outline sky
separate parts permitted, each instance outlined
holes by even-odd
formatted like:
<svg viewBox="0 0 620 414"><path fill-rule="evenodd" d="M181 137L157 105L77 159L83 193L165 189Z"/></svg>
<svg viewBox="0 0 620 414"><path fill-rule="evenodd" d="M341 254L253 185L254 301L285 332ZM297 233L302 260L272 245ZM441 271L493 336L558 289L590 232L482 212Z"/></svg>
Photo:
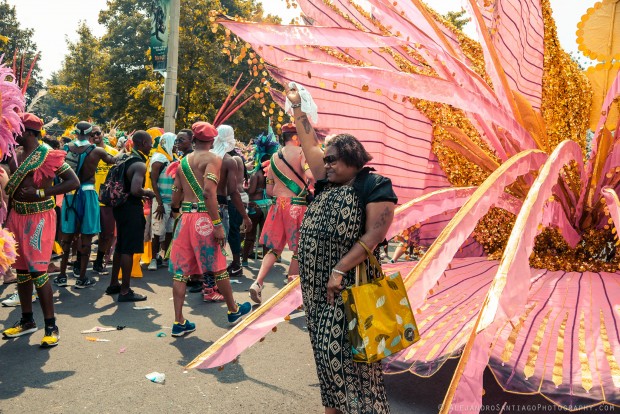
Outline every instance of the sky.
<svg viewBox="0 0 620 414"><path fill-rule="evenodd" d="M60 69L64 56L67 51L66 40L76 41L77 37L76 31L79 22L84 21L89 25L94 35L100 36L105 32L104 27L99 25L97 21L99 10L106 8L106 0L8 0L9 4L16 7L17 16L22 28L35 28L34 40L41 52L40 66L43 78L48 78L51 73ZM577 48L575 41L576 25L586 10L594 4L596 0L551 0L558 31L560 41L565 50L576 52ZM291 10L287 10L285 0L261 0L264 10L268 13L280 15L285 23L289 22L296 14ZM438 12L443 13L460 9L462 0L433 0L433 6Z"/></svg>

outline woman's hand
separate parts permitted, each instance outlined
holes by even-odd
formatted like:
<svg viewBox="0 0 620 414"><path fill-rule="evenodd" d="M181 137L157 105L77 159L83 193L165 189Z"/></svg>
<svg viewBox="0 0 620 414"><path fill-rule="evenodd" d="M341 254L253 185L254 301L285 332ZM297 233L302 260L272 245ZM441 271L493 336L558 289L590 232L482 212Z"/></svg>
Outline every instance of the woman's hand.
<svg viewBox="0 0 620 414"><path fill-rule="evenodd" d="M287 97L291 103L292 105L298 104L301 102L301 98L298 91L295 89L290 89L289 90L287 86Z"/></svg>
<svg viewBox="0 0 620 414"><path fill-rule="evenodd" d="M334 307L336 295L341 293L344 288L342 285L342 280L343 276L333 271L332 271L329 277L327 288L327 300L330 305Z"/></svg>

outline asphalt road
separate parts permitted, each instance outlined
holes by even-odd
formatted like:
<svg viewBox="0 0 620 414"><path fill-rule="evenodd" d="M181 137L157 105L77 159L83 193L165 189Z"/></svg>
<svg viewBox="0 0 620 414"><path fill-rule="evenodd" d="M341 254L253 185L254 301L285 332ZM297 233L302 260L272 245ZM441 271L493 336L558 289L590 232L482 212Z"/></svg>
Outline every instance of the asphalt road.
<svg viewBox="0 0 620 414"><path fill-rule="evenodd" d="M319 387L303 314L279 325L277 331L242 354L237 364L229 364L222 370L185 370L184 366L228 330L225 304L204 303L199 293L187 293L186 317L197 324L196 332L179 339L170 336L173 317L171 278L165 268L152 272L144 270L144 278L132 280L132 286L138 293L148 294L148 301L136 304L154 309L136 310L131 303L116 304L114 298L103 294L110 276L101 276L96 286L76 291L71 287L54 288L57 320L61 335L60 346L47 350L38 348L44 330L21 338L0 341L0 413L166 413L170 412L203 413L322 413ZM385 376L392 413L437 413L456 363L451 360L433 377L425 379L407 373ZM503 393L488 372L485 381L485 412L500 412L504 402L526 406L529 413L557 411L540 397L516 396ZM270 296L283 286L285 266L291 256L285 254L283 264L277 264L267 279L263 296ZM249 299L247 293L260 262L249 261L251 266L233 287L237 301ZM20 318L20 308L1 307L0 326L8 327ZM96 326L109 327L125 326L125 329L89 335L79 333ZM150 382L144 375L154 371L165 373L167 379L163 385ZM4 298L13 292L14 285L0 286L0 297ZM43 323L38 301L34 305L35 319L41 328ZM88 342L86 336L95 336L110 342ZM613 407L606 407L595 412L613 412Z"/></svg>

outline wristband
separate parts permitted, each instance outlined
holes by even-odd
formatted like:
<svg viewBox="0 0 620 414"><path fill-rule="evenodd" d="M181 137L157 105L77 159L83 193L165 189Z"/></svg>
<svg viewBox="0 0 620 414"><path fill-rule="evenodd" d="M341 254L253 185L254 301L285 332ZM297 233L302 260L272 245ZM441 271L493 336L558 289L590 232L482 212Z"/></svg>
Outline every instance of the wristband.
<svg viewBox="0 0 620 414"><path fill-rule="evenodd" d="M302 106L301 102L297 104L293 104L292 103L291 108L300 108Z"/></svg>
<svg viewBox="0 0 620 414"><path fill-rule="evenodd" d="M212 220L212 224L215 226L222 225L222 221L221 218L216 218L218 219Z"/></svg>
<svg viewBox="0 0 620 414"><path fill-rule="evenodd" d="M336 273L341 275L344 276L346 275L346 272L341 271L334 268L332 269L332 273Z"/></svg>
<svg viewBox="0 0 620 414"><path fill-rule="evenodd" d="M37 189L37 194L38 198L45 198L45 190L43 189Z"/></svg>
<svg viewBox="0 0 620 414"><path fill-rule="evenodd" d="M177 208L171 207L171 212L174 213L178 213L180 212L180 208L178 206Z"/></svg>

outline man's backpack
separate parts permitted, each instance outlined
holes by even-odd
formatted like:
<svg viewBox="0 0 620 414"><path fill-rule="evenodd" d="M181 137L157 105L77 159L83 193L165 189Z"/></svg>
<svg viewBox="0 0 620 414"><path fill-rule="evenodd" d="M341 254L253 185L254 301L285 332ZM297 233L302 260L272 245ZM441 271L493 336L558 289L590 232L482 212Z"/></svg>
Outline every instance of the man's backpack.
<svg viewBox="0 0 620 414"><path fill-rule="evenodd" d="M125 174L128 167L134 162L128 162L129 160L138 158L126 155L122 158L113 166L110 169L103 184L101 185L99 193L99 201L103 204L110 207L117 207L123 205L127 200L129 196L129 191L125 185Z"/></svg>

